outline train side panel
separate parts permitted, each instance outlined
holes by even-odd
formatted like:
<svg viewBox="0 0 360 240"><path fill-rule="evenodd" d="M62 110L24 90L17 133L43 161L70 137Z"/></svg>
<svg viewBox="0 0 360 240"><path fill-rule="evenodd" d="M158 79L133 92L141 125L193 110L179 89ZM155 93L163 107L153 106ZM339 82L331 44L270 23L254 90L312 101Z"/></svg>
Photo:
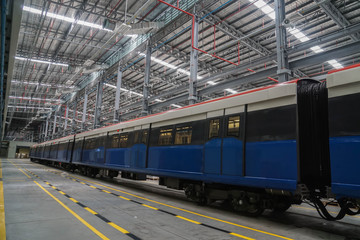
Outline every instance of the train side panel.
<svg viewBox="0 0 360 240"><path fill-rule="evenodd" d="M360 97L360 67L350 69L334 73L328 76L329 103L330 155L331 160L332 192L338 197L351 197L360 199L360 179L359 175L360 163L360 113L359 109Z"/></svg>

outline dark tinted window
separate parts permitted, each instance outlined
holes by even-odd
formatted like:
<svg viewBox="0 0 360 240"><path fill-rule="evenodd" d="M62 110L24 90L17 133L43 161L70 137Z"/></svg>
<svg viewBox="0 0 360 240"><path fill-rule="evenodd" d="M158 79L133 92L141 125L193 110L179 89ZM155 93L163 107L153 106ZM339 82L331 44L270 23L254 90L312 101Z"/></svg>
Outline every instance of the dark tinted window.
<svg viewBox="0 0 360 240"><path fill-rule="evenodd" d="M108 141L108 148L119 148L120 136L119 134L117 134L109 136Z"/></svg>
<svg viewBox="0 0 360 240"><path fill-rule="evenodd" d="M181 127L176 127L175 140L175 144L191 144L192 134L192 126L183 126Z"/></svg>
<svg viewBox="0 0 360 240"><path fill-rule="evenodd" d="M146 144L147 144L148 134L148 130L143 130L142 132L142 136L141 143Z"/></svg>
<svg viewBox="0 0 360 240"><path fill-rule="evenodd" d="M284 106L250 112L247 113L246 124L246 140L251 142L260 141L266 141L287 140L296 138L296 108L295 104L290 106Z"/></svg>
<svg viewBox="0 0 360 240"><path fill-rule="evenodd" d="M209 121L209 133L208 137L209 139L215 137L219 137L220 133L220 119L214 119Z"/></svg>
<svg viewBox="0 0 360 240"><path fill-rule="evenodd" d="M96 148L96 138L93 138L89 139L85 139L84 150L90 150Z"/></svg>
<svg viewBox="0 0 360 240"><path fill-rule="evenodd" d="M227 118L227 136L233 136L237 137L239 136L240 124L240 116L232 116Z"/></svg>
<svg viewBox="0 0 360 240"><path fill-rule="evenodd" d="M133 144L137 144L140 143L141 139L141 135L140 137L141 133L141 131L137 131L133 133Z"/></svg>
<svg viewBox="0 0 360 240"><path fill-rule="evenodd" d="M158 141L158 145L168 145L172 144L172 139L173 129L171 128L163 128L165 129L160 129L159 139Z"/></svg>
<svg viewBox="0 0 360 240"><path fill-rule="evenodd" d="M129 134L121 134L120 137L120 148L124 148L128 147L128 144Z"/></svg>

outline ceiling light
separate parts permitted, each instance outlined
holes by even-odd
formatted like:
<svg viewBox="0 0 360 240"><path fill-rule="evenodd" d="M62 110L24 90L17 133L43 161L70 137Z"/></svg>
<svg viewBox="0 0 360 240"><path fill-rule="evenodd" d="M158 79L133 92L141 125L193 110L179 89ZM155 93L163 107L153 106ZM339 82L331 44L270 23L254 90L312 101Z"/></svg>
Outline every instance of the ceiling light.
<svg viewBox="0 0 360 240"><path fill-rule="evenodd" d="M337 60L333 59L334 60L326 61L335 68L338 69L343 68L343 67Z"/></svg>
<svg viewBox="0 0 360 240"><path fill-rule="evenodd" d="M14 106L10 105L7 107L17 108L32 109L39 109L52 110L52 108L39 107L25 106Z"/></svg>
<svg viewBox="0 0 360 240"><path fill-rule="evenodd" d="M190 72L186 70L180 68L172 64L170 64L164 61L154 57L151 57L151 60L155 62L165 66L172 69L177 70L177 71L186 75L190 76ZM140 54L138 55L145 56L147 55L143 53L139 53ZM204 77L198 76L197 77L198 79L202 79Z"/></svg>
<svg viewBox="0 0 360 240"><path fill-rule="evenodd" d="M120 88L121 91L130 92L130 94L134 94L139 96L143 96L144 95L133 91L122 88ZM110 85L112 84L105 83L104 85L111 87L115 89L118 88L114 85Z"/></svg>
<svg viewBox="0 0 360 240"><path fill-rule="evenodd" d="M227 89L224 90L227 91L233 94L237 93L238 92L232 89L227 88Z"/></svg>
<svg viewBox="0 0 360 240"><path fill-rule="evenodd" d="M212 81L211 81L206 82L210 85L215 85L218 84Z"/></svg>
<svg viewBox="0 0 360 240"><path fill-rule="evenodd" d="M172 104L170 105L178 108L182 108L181 107L180 105Z"/></svg>
<svg viewBox="0 0 360 240"><path fill-rule="evenodd" d="M80 20L76 21L75 18L68 17L61 15L56 14L54 13L46 12L46 16L52 18L53 18L71 23L73 23L89 27L107 31L111 32L113 31L102 27L102 25L92 23ZM23 6L23 10L29 12L40 15L42 14L42 10L26 6Z"/></svg>
<svg viewBox="0 0 360 240"><path fill-rule="evenodd" d="M9 98L14 99L28 100L39 101L51 101L62 102L62 100L60 99L47 99L37 98L25 97L13 96L9 96Z"/></svg>
<svg viewBox="0 0 360 240"><path fill-rule="evenodd" d="M266 3L262 0L248 0L252 3L263 12L269 17L274 20L275 20L275 13L273 9Z"/></svg>
<svg viewBox="0 0 360 240"><path fill-rule="evenodd" d="M319 53L324 51L321 47L317 46L312 47L310 49L316 53Z"/></svg>
<svg viewBox="0 0 360 240"><path fill-rule="evenodd" d="M25 61L29 60L33 62L35 62L47 64L62 66L66 67L70 66L68 64L53 62L41 60L35 59L30 59L16 56L15 59Z"/></svg>
<svg viewBox="0 0 360 240"><path fill-rule="evenodd" d="M154 101L159 102L164 102L164 101L159 99L155 99Z"/></svg>

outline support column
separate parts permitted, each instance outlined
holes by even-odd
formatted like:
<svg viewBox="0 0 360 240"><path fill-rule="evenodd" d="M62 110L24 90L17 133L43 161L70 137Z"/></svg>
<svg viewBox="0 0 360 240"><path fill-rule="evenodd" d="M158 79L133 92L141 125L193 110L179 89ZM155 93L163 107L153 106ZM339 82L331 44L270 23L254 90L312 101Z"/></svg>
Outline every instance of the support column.
<svg viewBox="0 0 360 240"><path fill-rule="evenodd" d="M42 138L43 134L43 130L44 124L42 124L40 125L39 138L39 142L42 142L43 136Z"/></svg>
<svg viewBox="0 0 360 240"><path fill-rule="evenodd" d="M99 128L101 123L101 114L102 100L103 90L104 76L102 76L100 81L98 82L97 87L96 99L94 115L95 115L94 125L94 129L97 128Z"/></svg>
<svg viewBox="0 0 360 240"><path fill-rule="evenodd" d="M119 122L120 120L119 115L120 97L120 91L122 83L122 73L121 68L119 63L118 69L117 82L116 87L115 104L114 115L113 122Z"/></svg>
<svg viewBox="0 0 360 240"><path fill-rule="evenodd" d="M196 86L197 82L198 64L198 51L192 48L191 50L190 61L190 69L189 90L189 96L188 100L190 105L196 103L197 101L197 93ZM197 16L195 16L195 19L192 38L193 44L194 47L198 48L198 34L199 20Z"/></svg>
<svg viewBox="0 0 360 240"><path fill-rule="evenodd" d="M277 72L278 76L278 81L280 82L284 82L289 80L289 75L291 72L289 69L288 56L286 50L287 38L286 33L286 29L283 25L283 22L285 18L286 13L285 12L285 1L283 0L275 0L275 11L276 33L276 38L277 58L277 62L278 68Z"/></svg>
<svg viewBox="0 0 360 240"><path fill-rule="evenodd" d="M72 126L72 134L75 134L77 130L76 127L77 126L76 122L76 118L77 104L77 98L75 98L73 105L73 111Z"/></svg>
<svg viewBox="0 0 360 240"><path fill-rule="evenodd" d="M87 109L88 95L86 91L85 90L84 99L83 109L82 118L81 127L81 131L85 131L86 125L85 126L86 116Z"/></svg>
<svg viewBox="0 0 360 240"><path fill-rule="evenodd" d="M143 90L143 96L142 109L142 113L141 111L142 116L145 116L149 114L149 107L148 103L149 95L149 85L150 77L151 59L151 54L152 52L151 45L150 41L147 42L146 55L145 72Z"/></svg>
<svg viewBox="0 0 360 240"><path fill-rule="evenodd" d="M49 115L46 120L45 130L44 137L45 142L47 139L48 134L49 122Z"/></svg>
<svg viewBox="0 0 360 240"><path fill-rule="evenodd" d="M59 126L56 132L56 137L62 136L61 135L62 120L62 116L61 105L58 112L59 114L58 119L57 123L58 121L58 126Z"/></svg>
<svg viewBox="0 0 360 240"><path fill-rule="evenodd" d="M65 112L64 127L63 136L66 136L67 125L68 119L68 104L66 104L65 108Z"/></svg>
<svg viewBox="0 0 360 240"><path fill-rule="evenodd" d="M53 127L52 131L53 129L52 134L52 136L54 139L56 131L57 118L58 112L56 111L54 115L54 123Z"/></svg>

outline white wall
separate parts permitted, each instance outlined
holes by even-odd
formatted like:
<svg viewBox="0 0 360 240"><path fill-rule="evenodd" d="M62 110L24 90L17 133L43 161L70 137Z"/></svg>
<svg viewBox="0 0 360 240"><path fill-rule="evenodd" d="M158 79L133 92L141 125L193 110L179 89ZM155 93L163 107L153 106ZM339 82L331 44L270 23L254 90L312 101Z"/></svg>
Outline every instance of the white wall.
<svg viewBox="0 0 360 240"><path fill-rule="evenodd" d="M30 147L36 143L32 142L27 142L15 141L11 141L10 140L8 149L8 153L7 157L10 158L15 158L16 148L19 147Z"/></svg>

